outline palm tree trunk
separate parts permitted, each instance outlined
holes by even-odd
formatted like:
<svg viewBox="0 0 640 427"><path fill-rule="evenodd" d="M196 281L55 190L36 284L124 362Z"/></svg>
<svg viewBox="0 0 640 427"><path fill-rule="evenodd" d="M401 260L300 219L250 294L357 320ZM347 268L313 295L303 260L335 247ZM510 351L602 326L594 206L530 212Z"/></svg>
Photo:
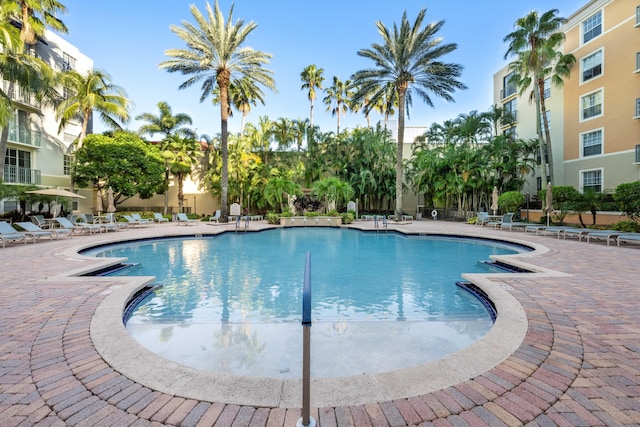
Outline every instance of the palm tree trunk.
<svg viewBox="0 0 640 427"><path fill-rule="evenodd" d="M221 155L222 159L221 172L221 214L219 222L224 223L228 222L228 143L228 97L229 73L220 73L217 77L217 81L220 88L221 129Z"/></svg>
<svg viewBox="0 0 640 427"><path fill-rule="evenodd" d="M313 116L314 104L314 100L313 98L310 102L310 128L313 128Z"/></svg>
<svg viewBox="0 0 640 427"><path fill-rule="evenodd" d="M544 133L545 139L545 143L547 151L549 168L549 180L552 186L554 185L554 178L553 155L552 150L550 133L548 121L546 114L546 107L544 99L544 79L538 79L538 87L540 106L541 117L543 124Z"/></svg>
<svg viewBox="0 0 640 427"><path fill-rule="evenodd" d="M543 187L547 180L548 173L547 172L545 157L546 148L546 144L543 136L541 120L541 110L540 95L538 90L533 90L536 109L537 114L536 121L536 131L538 136L540 155L540 173L543 180Z"/></svg>
<svg viewBox="0 0 640 427"><path fill-rule="evenodd" d="M398 134L397 136L398 140L396 166L396 205L395 210L396 220L400 221L402 217L403 205L402 189L403 177L403 172L402 168L403 164L403 150L404 138L405 116L405 105L406 83L405 86L398 87Z"/></svg>

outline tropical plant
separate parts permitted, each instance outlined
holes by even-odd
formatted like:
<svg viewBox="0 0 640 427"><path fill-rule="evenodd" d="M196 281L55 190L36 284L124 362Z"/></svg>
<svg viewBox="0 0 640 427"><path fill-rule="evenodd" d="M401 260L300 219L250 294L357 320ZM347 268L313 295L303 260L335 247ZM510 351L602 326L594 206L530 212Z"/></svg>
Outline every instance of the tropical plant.
<svg viewBox="0 0 640 427"><path fill-rule="evenodd" d="M359 88L352 98L356 102L365 97L370 97L370 106L376 105L381 100L388 96L390 83L397 97L398 111L398 140L396 164L396 203L395 210L396 218L400 220L402 213L403 167L403 154L405 118L414 92L428 105L433 107L432 94L448 101L454 100L451 93L458 89L467 88L457 79L461 76L462 66L455 64L442 62L441 58L457 48L456 43L442 44L442 39L435 36L445 23L442 21L432 23L423 28L422 24L427 10L422 8L413 24L410 23L405 10L399 29L394 23L393 28L387 28L380 20L375 24L382 39L382 44L375 43L369 48L358 51L358 55L373 61L376 67L357 71L352 77L355 85Z"/></svg>
<svg viewBox="0 0 640 427"><path fill-rule="evenodd" d="M312 193L321 199L325 199L327 203L326 207L330 210L336 209L332 205L336 205L340 203L340 201L347 201L354 193L353 189L349 183L342 181L336 177L330 177L315 182L312 187Z"/></svg>
<svg viewBox="0 0 640 427"><path fill-rule="evenodd" d="M582 226L586 228L582 215L583 212L590 212L592 217L592 225L596 226L596 221L597 211L601 210L605 210L609 203L607 203L607 194L596 191L592 189L585 189L583 193L578 193L572 204L573 210L578 213L579 220Z"/></svg>
<svg viewBox="0 0 640 427"><path fill-rule="evenodd" d="M83 146L75 151L76 163L72 173L73 181L84 187L92 187L97 184L99 189L105 187L112 187L114 194L114 201L116 205L136 195L143 199L147 199L166 190L164 175L165 167L158 148L145 142L138 136L129 132L115 132L112 136L91 134L86 137Z"/></svg>
<svg viewBox="0 0 640 427"><path fill-rule="evenodd" d="M502 212L517 212L524 203L525 199L521 193L517 191L509 191L501 194L498 199L498 206Z"/></svg>
<svg viewBox="0 0 640 427"><path fill-rule="evenodd" d="M504 59L514 56L516 59L510 64L509 69L514 72L512 81L520 90L520 95L533 86L532 94L536 107L539 138L541 143L540 152L548 154L549 171L542 176L549 176L552 186L554 182L554 175L552 147L544 93L545 81L549 77L553 86L562 86L564 78L568 77L572 66L576 60L572 54L563 54L561 49L565 39L565 34L559 30L565 19L557 16L558 10L553 9L539 15L537 11L533 11L516 21L515 30L503 38L509 45Z"/></svg>
<svg viewBox="0 0 640 427"><path fill-rule="evenodd" d="M311 64L304 69L301 73L301 79L303 82L301 90L307 89L307 93L310 104L310 114L309 119L310 127L313 127L313 117L314 103L317 96L316 90L323 90L322 85L325 79L323 75L325 69L321 68L317 68L315 64Z"/></svg>
<svg viewBox="0 0 640 427"><path fill-rule="evenodd" d="M343 81L336 76L333 76L333 84L324 90L326 95L323 100L323 101L326 106L326 111L330 111L333 116L337 116L337 129L336 134L340 134L340 121L342 113L346 114L349 108L349 104L351 96L352 84L351 80Z"/></svg>
<svg viewBox="0 0 640 427"><path fill-rule="evenodd" d="M191 175L194 166L198 164L199 159L202 155L201 148L197 141L193 138L181 136L177 134L171 134L162 141L161 148L161 154L166 163L168 172L175 177L177 184L178 192L177 190L178 206L179 212L183 211L184 198L183 187L184 181L186 177Z"/></svg>
<svg viewBox="0 0 640 427"><path fill-rule="evenodd" d="M190 77L180 85L178 89L186 89L198 82L202 82L200 102L204 101L218 86L220 93L221 138L220 143L221 167L220 185L221 191L221 213L220 222L228 222L228 121L230 100L229 95L229 83L245 77L255 84L274 89L273 72L263 67L269 62L271 55L248 47L242 47L249 35L258 25L251 21L245 25L244 20L233 21L233 6L231 6L227 19L225 20L216 0L213 10L207 1L206 6L206 15L202 14L194 4L189 8L196 24L184 22L182 27L171 25L170 30L186 43L186 47L179 49L168 49L164 54L172 59L160 62L160 67L172 73L179 72Z"/></svg>
<svg viewBox="0 0 640 427"><path fill-rule="evenodd" d="M288 173L283 173L274 167L270 172L270 176L264 188L264 195L269 205L273 207L277 206L280 208L280 212L284 212L285 208L283 202L285 193L291 196L301 194L302 192L300 186L292 180Z"/></svg>
<svg viewBox="0 0 640 427"><path fill-rule="evenodd" d="M81 148L93 113L97 112L102 122L113 130L121 130L122 128L119 122L126 123L129 119L128 109L131 103L127 98L125 90L111 82L111 77L104 71L93 69L83 75L75 70L66 71L61 73L60 78L62 86L66 89L68 96L56 107L56 118L59 122L59 133L71 121L78 118L82 120L81 132L76 143L76 148Z"/></svg>
<svg viewBox="0 0 640 427"><path fill-rule="evenodd" d="M640 181L637 181L629 183L624 183L617 186L614 193L614 199L620 210L632 220L636 221L640 220Z"/></svg>
<svg viewBox="0 0 640 427"><path fill-rule="evenodd" d="M189 128L184 126L193 124L190 116L184 113L172 114L172 110L168 103L164 101L160 101L157 105L160 114L156 115L149 113L143 113L137 116L136 119L145 122L137 131L141 135L147 134L151 137L155 134L162 134L164 139L174 135L190 138L196 138L195 132ZM165 158L166 171L165 178L168 187L170 171L168 163L169 158ZM168 207L168 192L165 192L163 213L167 215Z"/></svg>

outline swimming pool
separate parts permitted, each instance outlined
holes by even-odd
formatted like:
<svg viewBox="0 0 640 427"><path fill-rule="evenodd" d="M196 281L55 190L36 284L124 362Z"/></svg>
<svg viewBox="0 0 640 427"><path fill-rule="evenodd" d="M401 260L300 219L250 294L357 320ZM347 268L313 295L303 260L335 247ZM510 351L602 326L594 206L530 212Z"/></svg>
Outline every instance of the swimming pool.
<svg viewBox="0 0 640 427"><path fill-rule="evenodd" d="M374 373L418 365L460 350L483 336L492 326L491 317L480 300L455 286L461 272L489 272L493 268L480 262L493 254L515 253L519 250L511 246L465 239L448 239L359 232L354 230L309 228L276 230L244 234L229 233L210 238L166 239L128 244L101 250L98 256L124 256L138 265L116 274L125 275L155 275L163 287L143 300L127 321L127 329L144 347L168 359L199 369L243 375L287 378L300 377L301 343L300 310L305 253L311 251L313 291L312 376L319 378Z"/></svg>

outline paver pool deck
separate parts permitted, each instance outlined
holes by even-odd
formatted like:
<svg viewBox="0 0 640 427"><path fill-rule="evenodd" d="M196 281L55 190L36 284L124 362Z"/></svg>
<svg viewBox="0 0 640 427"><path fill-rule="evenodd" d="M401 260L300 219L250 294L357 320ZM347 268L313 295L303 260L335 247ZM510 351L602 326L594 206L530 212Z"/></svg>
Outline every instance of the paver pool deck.
<svg viewBox="0 0 640 427"><path fill-rule="evenodd" d="M394 426L417 425L452 426L555 426L640 425L640 290L638 286L640 245L618 247L596 242L588 243L440 221L422 221L405 224L390 224L388 228L414 233L468 235L526 242L539 249L534 253L515 256L524 265L532 266L542 273L490 276L481 280L488 286L495 286L515 299L524 314L525 331L510 353L486 370L425 393L410 393L425 379L417 376L404 384L409 394L345 405L315 405L311 412L319 426ZM300 406L238 404L235 395L214 399L185 397L169 390L153 388L159 378L130 378L131 366L118 366L116 354L103 356L93 339L100 334L97 318L104 305L122 286L122 278L76 276L106 261L73 255L77 248L111 241L180 234L194 235L233 231L234 225L211 225L179 226L172 224L159 224L145 228L0 248L0 426L208 426L261 427L295 426L301 414ZM251 223L252 230L268 227L264 222ZM370 229L374 223L357 221L356 226ZM223 385L216 390L216 396L226 396ZM479 352L477 360L491 356ZM496 348L502 347L497 336ZM330 390L338 396L341 390Z"/></svg>

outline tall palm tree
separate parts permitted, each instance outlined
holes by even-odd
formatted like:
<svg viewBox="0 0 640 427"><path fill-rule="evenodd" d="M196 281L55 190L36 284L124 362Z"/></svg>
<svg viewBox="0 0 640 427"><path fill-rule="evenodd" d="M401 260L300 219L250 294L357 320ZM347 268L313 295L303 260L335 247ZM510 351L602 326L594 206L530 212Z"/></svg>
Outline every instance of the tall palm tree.
<svg viewBox="0 0 640 427"><path fill-rule="evenodd" d="M172 110L169 104L163 100L157 103L159 114L155 115L151 113L143 113L135 117L136 120L140 120L146 123L141 126L137 132L141 135L147 134L151 137L155 134L163 134L163 140L165 140L173 135L181 136L187 138L196 138L195 131L183 126L192 124L192 118L188 115L184 113L172 114ZM165 156L165 181L168 188L170 171L169 164L169 159ZM168 191L165 191L163 212L166 216L168 209Z"/></svg>
<svg viewBox="0 0 640 427"><path fill-rule="evenodd" d="M341 114L347 112L349 107L349 103L351 96L351 92L352 84L351 80L343 81L336 76L333 76L333 85L325 89L326 96L324 97L323 101L327 107L325 111L330 111L332 115L337 116L337 130L336 134L340 134L340 122Z"/></svg>
<svg viewBox="0 0 640 427"><path fill-rule="evenodd" d="M276 89L272 71L263 67L268 63L272 55L246 47L242 47L248 36L258 25L251 21L245 25L244 20L233 21L233 5L231 6L226 22L216 0L213 10L206 1L206 15L202 14L195 5L191 5L190 11L197 24L182 21L182 27L171 25L170 30L186 43L186 48L175 48L166 50L165 55L173 59L160 62L160 67L170 72L179 72L190 77L180 85L179 89L190 88L194 83L202 82L201 103L208 97L216 86L220 89L221 141L221 213L220 222L228 222L228 144L229 86L231 82L242 77L247 77L252 81L269 88Z"/></svg>
<svg viewBox="0 0 640 427"><path fill-rule="evenodd" d="M24 90L36 95L42 100L49 102L55 102L57 97L52 79L53 73L47 64L25 53L25 47L36 43L39 37L43 36L47 28L63 33L69 32L66 26L56 15L66 13L66 7L57 0L0 0L0 20L3 30L11 32L10 28L15 21L20 24L19 42L11 35L3 36L3 66L2 75L9 83L3 102L3 111L1 115L7 120L13 113L10 105L10 100L14 93L16 83ZM9 130L8 126L2 126L2 131L0 135L0 168L4 164ZM10 48L5 42L12 38L15 39Z"/></svg>
<svg viewBox="0 0 640 427"><path fill-rule="evenodd" d="M394 23L393 28L386 28L382 22L378 21L376 26L382 39L382 44L375 43L370 48L358 50L358 55L373 61L376 67L358 71L351 77L359 88L353 99L357 100L367 96L372 96L371 106L376 105L388 92L387 84L391 83L397 95L398 113L398 141L396 165L396 217L401 219L402 211L403 163L402 157L404 140L405 116L405 108L409 105L413 90L428 105L433 107L432 94L447 101L453 101L452 92L458 89L466 89L465 85L458 80L462 71L461 65L442 62L441 58L456 49L457 45L453 43L443 44L441 38L435 36L444 24L444 20L422 26L427 9L422 9L412 25L409 21L405 10L399 29Z"/></svg>
<svg viewBox="0 0 640 427"><path fill-rule="evenodd" d="M515 30L503 38L509 45L504 59L511 57L517 58L508 67L515 72L513 79L521 94L533 86L532 94L536 104L537 120L542 120L542 127L538 127L539 138L541 143L541 155L544 159L545 148L548 156L549 169L548 174L552 187L554 182L554 172L551 140L544 96L544 83L546 78L550 77L553 85L561 87L564 78L569 76L570 69L577 59L571 54L563 54L560 49L565 39L565 34L559 30L566 19L557 16L558 10L554 9L539 15L537 11L533 11L516 21Z"/></svg>
<svg viewBox="0 0 640 427"><path fill-rule="evenodd" d="M290 119L281 117L273 123L273 126L271 132L275 139L278 144L278 148L281 150L287 150L290 146L294 138L294 123Z"/></svg>
<svg viewBox="0 0 640 427"><path fill-rule="evenodd" d="M126 123L129 119L129 109L131 102L122 88L112 83L110 75L101 70L93 69L83 75L73 69L60 74L60 80L69 95L56 107L56 118L59 122L59 132L61 132L69 121L79 118L82 120L81 132L77 140L77 149L81 148L84 139L87 133L88 125L94 112L97 112L102 122L113 130L123 129L119 122Z"/></svg>
<svg viewBox="0 0 640 427"><path fill-rule="evenodd" d="M257 83L245 75L243 77L235 81L231 82L229 89L229 94L230 102L242 115L240 132L242 133L244 129L246 117L250 111L252 105L256 106L258 102L265 106L264 94L260 87L255 84Z"/></svg>
<svg viewBox="0 0 640 427"><path fill-rule="evenodd" d="M317 68L315 64L311 64L304 69L301 73L301 78L303 82L301 90L308 89L308 98L310 102L310 127L313 127L313 115L314 103L317 96L316 90L321 90L323 89L322 85L325 79L323 75L325 69L321 68Z"/></svg>
<svg viewBox="0 0 640 427"><path fill-rule="evenodd" d="M183 185L185 178L191 174L194 165L198 164L198 158L203 155L200 150L200 146L194 137L185 137L175 134L171 134L163 141L161 149L162 157L168 162L168 170L176 179L178 186L178 190L177 194L179 211L182 212L184 201Z"/></svg>

